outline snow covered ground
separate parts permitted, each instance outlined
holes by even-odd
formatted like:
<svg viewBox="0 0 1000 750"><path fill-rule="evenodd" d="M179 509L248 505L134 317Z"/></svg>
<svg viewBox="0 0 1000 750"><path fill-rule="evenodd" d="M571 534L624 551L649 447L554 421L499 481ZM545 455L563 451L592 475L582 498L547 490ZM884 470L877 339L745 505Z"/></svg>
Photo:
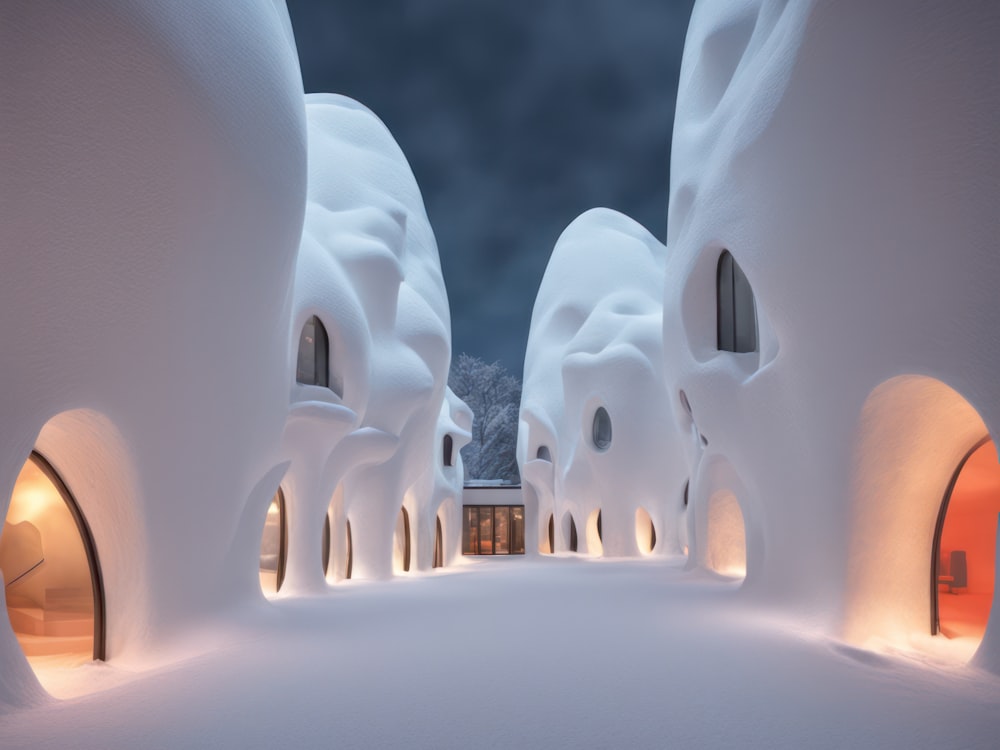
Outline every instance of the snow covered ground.
<svg viewBox="0 0 1000 750"><path fill-rule="evenodd" d="M219 624L192 638L201 648L196 656L150 655L160 667L91 663L60 679L47 678L50 690L66 696L100 684L103 689L0 716L0 748L176 748L180 747L477 748L996 748L1000 743L1000 678L922 652L890 653L858 650L772 616L748 610L731 582L681 571L681 559L616 561L545 557L466 561L456 568L381 582L349 582L318 598L281 598L241 620L258 623L251 627ZM193 644L177 644L181 654Z"/></svg>

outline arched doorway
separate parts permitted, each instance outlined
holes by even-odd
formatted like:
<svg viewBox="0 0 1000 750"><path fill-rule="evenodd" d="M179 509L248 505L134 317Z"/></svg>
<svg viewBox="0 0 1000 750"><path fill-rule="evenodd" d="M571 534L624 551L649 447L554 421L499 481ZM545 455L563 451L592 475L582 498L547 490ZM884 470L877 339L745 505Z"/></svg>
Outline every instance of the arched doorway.
<svg viewBox="0 0 1000 750"><path fill-rule="evenodd" d="M61 657L69 664L105 658L105 606L102 578L96 550L88 524L71 493L52 466L39 453L32 453L16 480L0 538L0 570L3 574L8 617L15 635L29 661L35 657Z"/></svg>
<svg viewBox="0 0 1000 750"><path fill-rule="evenodd" d="M550 514L547 527L548 551L550 554L554 554L555 550L554 514Z"/></svg>
<svg viewBox="0 0 1000 750"><path fill-rule="evenodd" d="M397 571L408 572L410 568L411 544L409 514L405 507L401 507L400 512L397 517L397 522L394 537L394 564Z"/></svg>
<svg viewBox="0 0 1000 750"><path fill-rule="evenodd" d="M586 526L587 546L587 552L592 555L599 556L603 555L603 536L602 513L600 509L591 512L587 520Z"/></svg>
<svg viewBox="0 0 1000 750"><path fill-rule="evenodd" d="M635 531L637 544L641 554L650 554L654 550L656 543L656 537L655 528L651 516L644 508L640 507L636 510L635 519Z"/></svg>
<svg viewBox="0 0 1000 750"><path fill-rule="evenodd" d="M262 537L260 555L260 583L262 591L266 594L273 594L279 591L284 579L287 556L287 524L284 494L280 488L274 496L268 509Z"/></svg>
<svg viewBox="0 0 1000 750"><path fill-rule="evenodd" d="M746 578L746 535L743 514L736 496L731 492L723 490L712 495L708 503L705 563L708 568L723 575L740 578Z"/></svg>
<svg viewBox="0 0 1000 750"><path fill-rule="evenodd" d="M970 638L981 641L984 634L993 599L996 551L997 518L1000 513L1000 467L994 442L985 436L970 450L957 467L943 499L936 526L932 551L932 570L931 593L932 613L931 634L941 633L951 638Z"/></svg>
<svg viewBox="0 0 1000 750"><path fill-rule="evenodd" d="M563 537L567 544L568 551L573 552L577 552L578 548L578 536L575 522L571 513L567 512L563 517L562 526Z"/></svg>
<svg viewBox="0 0 1000 750"><path fill-rule="evenodd" d="M442 526L440 516L437 516L435 526L435 537L433 557L433 568L444 567L444 561L443 538Z"/></svg>

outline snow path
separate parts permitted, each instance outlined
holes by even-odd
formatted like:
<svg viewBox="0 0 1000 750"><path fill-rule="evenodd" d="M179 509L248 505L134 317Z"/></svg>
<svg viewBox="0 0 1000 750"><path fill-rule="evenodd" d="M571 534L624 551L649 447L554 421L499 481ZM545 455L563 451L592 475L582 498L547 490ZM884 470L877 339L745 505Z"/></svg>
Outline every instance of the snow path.
<svg viewBox="0 0 1000 750"><path fill-rule="evenodd" d="M0 748L272 748L276 747L371 748L640 748L996 748L1000 742L1000 678L963 667L929 668L914 660L860 651L747 610L733 595L733 585L683 574L676 563L657 561L601 561L550 557L475 562L442 572L379 583L351 582L320 598L285 598L227 639L227 646L125 678L131 680L100 692L0 716ZM115 671L113 664L82 668Z"/></svg>

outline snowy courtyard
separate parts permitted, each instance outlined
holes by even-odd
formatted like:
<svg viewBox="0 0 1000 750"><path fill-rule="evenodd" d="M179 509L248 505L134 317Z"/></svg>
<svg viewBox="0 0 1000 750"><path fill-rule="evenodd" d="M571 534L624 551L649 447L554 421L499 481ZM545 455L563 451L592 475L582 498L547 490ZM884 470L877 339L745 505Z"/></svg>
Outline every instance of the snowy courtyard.
<svg viewBox="0 0 1000 750"><path fill-rule="evenodd" d="M191 634L203 652L176 660L165 652L158 668L94 662L57 677L40 674L47 688L64 699L6 715L0 723L0 748L157 748L194 747L481 748L995 748L1000 727L1000 678L923 651L884 653L857 649L768 614L756 614L742 601L736 584L702 573L684 573L681 559L613 561L566 556L472 561L453 568L381 582L348 582L323 596L279 598L240 618L257 626L217 623L214 631ZM82 684L105 688L70 698Z"/></svg>

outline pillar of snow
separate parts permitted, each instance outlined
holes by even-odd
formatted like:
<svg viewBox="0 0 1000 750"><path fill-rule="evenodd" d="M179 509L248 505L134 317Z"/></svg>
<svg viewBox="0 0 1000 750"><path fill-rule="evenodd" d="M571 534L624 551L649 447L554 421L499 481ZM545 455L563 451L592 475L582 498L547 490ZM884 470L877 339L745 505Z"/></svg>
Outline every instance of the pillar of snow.
<svg viewBox="0 0 1000 750"><path fill-rule="evenodd" d="M535 302L525 362L518 455L522 480L538 503L542 544L547 545L549 514L553 514L556 550L568 549L569 516L574 520L579 551L610 556L630 556L651 552L651 521L656 536L655 553L679 552L678 529L686 471L679 441L670 427L675 419L663 385L662 300L666 247L633 220L610 209L593 209L573 220L556 243Z"/></svg>
<svg viewBox="0 0 1000 750"><path fill-rule="evenodd" d="M1000 426L1000 351L993 344L999 308L1000 256L997 252L1000 150L985 124L1000 117L1000 79L994 73L1000 8L984 5L960 13L934 2L895 0L869 8L863 17L833 0L791 3L745 0L729 3L699 2L694 10L684 51L673 136L663 328L667 384L673 400L684 394L689 406L675 426L689 441L692 552L700 564L707 564L709 505L734 497L743 521L748 593L804 611L854 639L930 630L931 552L935 521L951 475L969 448ZM723 249L730 252L753 290L757 346L750 352L719 351L717 326L718 268Z"/></svg>
<svg viewBox="0 0 1000 750"><path fill-rule="evenodd" d="M434 565L437 524L441 524L441 553L440 566L445 567L461 555L462 525L462 495L464 483L464 468L460 450L471 441L472 411L450 388L446 388L446 397L442 402L432 446L433 452L430 464L412 489L415 504L411 522L416 521L413 531L415 546L414 569L429 570Z"/></svg>
<svg viewBox="0 0 1000 750"><path fill-rule="evenodd" d="M65 481L92 530L106 595L107 654L113 659L137 658L231 602L254 594L260 523L280 477L279 443L287 409L289 296L307 189L302 86L284 4L254 0L236 6L174 0L101 0L59 8L17 0L0 11L6 65L0 88L5 107L0 153L5 185L0 218L0 322L4 397L0 402L0 512L5 515L15 478L33 448L43 454ZM6 622L0 629L0 704L16 702L28 668Z"/></svg>
<svg viewBox="0 0 1000 750"><path fill-rule="evenodd" d="M411 564L418 554L415 531L420 508L428 501L434 484L418 482L437 458L435 435L444 398L450 355L450 318L437 247L416 181L402 152L385 125L365 106L337 94L307 95L311 145L322 140L322 150L310 153L310 176L321 171L326 182L321 202L331 224L319 238L329 253L334 254L354 288L369 337L366 404L356 426L329 460L342 471L331 515L334 527L350 522L354 578L383 578L392 575L397 520L405 502L410 519ZM347 538L335 527L333 537L335 547ZM343 550L333 549L339 559Z"/></svg>

